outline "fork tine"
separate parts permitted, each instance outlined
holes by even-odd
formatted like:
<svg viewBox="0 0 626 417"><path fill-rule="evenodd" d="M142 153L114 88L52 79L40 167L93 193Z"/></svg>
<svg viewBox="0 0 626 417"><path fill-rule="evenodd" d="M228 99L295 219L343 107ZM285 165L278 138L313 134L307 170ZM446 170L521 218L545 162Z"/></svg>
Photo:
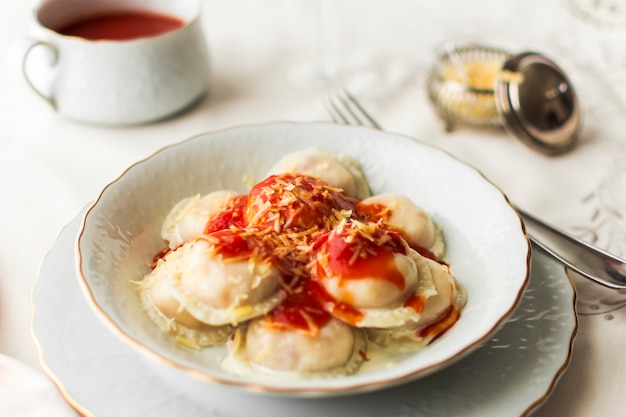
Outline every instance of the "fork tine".
<svg viewBox="0 0 626 417"><path fill-rule="evenodd" d="M354 105L360 112L372 125L374 127L379 130L382 130L381 126L377 123L361 105L356 99L348 90L344 89L341 91L343 91L345 95Z"/></svg>
<svg viewBox="0 0 626 417"><path fill-rule="evenodd" d="M341 89L329 95L324 102L327 111L335 123L350 125L360 125L365 126L369 124L376 129L382 130L380 126L367 112L360 104L353 95L349 93L346 89Z"/></svg>
<svg viewBox="0 0 626 417"><path fill-rule="evenodd" d="M347 118L342 112L333 99L333 97L331 94L324 102L327 111L331 117L334 123L339 124L344 124L348 125L351 124Z"/></svg>
<svg viewBox="0 0 626 417"><path fill-rule="evenodd" d="M347 92L344 88L336 93L335 97L343 107L350 115L357 125L365 125L364 121L360 118L358 114L353 110L353 106L354 100L347 95Z"/></svg>

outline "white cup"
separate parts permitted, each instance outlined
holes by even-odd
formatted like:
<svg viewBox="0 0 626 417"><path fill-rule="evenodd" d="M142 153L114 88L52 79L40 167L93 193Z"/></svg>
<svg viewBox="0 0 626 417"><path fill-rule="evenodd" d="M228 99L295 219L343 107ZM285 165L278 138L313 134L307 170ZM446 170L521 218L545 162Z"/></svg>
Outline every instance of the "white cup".
<svg viewBox="0 0 626 417"><path fill-rule="evenodd" d="M32 36L24 40L22 52L19 56L24 77L36 93L48 102L61 114L77 121L105 125L135 125L159 120L182 111L198 101L207 92L209 75L209 57L200 19L201 0L46 0L36 9ZM185 24L181 27L159 35L128 40L92 40L60 34L56 31L80 18L107 12L137 10L158 13L181 19Z"/></svg>

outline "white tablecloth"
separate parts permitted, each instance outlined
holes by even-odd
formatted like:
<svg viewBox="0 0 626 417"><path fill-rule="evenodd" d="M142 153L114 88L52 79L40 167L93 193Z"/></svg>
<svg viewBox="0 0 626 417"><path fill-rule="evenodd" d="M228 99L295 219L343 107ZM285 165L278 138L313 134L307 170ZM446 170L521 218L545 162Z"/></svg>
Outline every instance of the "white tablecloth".
<svg viewBox="0 0 626 417"><path fill-rule="evenodd" d="M305 0L206 0L203 16L211 57L210 96L184 114L156 124L125 128L108 128L77 124L58 115L32 92L10 64L0 66L0 192L0 355L0 416L73 415L52 384L43 375L29 330L30 292L37 277L39 264L62 227L130 164L167 145L204 132L240 125L280 121L308 121L329 120L322 105L326 89L309 83L304 70L317 62L332 66L386 130L405 134L446 150L479 169L520 206L554 224L626 257L626 150L626 29L602 29L578 18L559 0L477 0L473 1L347 0L324 2ZM426 98L425 87L426 72L434 60L433 49L445 39L466 39L502 43L547 54L566 71L578 92L583 114L582 143L572 152L555 158L536 153L502 131L459 129L446 134ZM565 415L575 417L623 415L626 405L623 389L626 372L626 292L609 290L574 276L578 297L579 330L570 365L543 406L536 411L537 416ZM28 32L34 1L0 3L0 55L10 58L14 41ZM324 11L321 33L315 23L318 10Z"/></svg>

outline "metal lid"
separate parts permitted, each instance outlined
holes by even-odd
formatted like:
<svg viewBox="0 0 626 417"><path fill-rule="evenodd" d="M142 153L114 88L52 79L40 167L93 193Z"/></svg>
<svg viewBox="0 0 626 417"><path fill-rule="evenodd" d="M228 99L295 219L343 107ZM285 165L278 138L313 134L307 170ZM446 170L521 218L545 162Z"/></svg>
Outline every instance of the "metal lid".
<svg viewBox="0 0 626 417"><path fill-rule="evenodd" d="M575 146L578 139L580 127L580 114L578 101L574 88L562 70L553 62L544 56L534 52L525 52L507 59L502 70L522 74L523 78L521 82L513 77L501 77L496 81L494 90L496 105L503 119L505 127L514 135L528 145L541 152L551 155L562 154Z"/></svg>

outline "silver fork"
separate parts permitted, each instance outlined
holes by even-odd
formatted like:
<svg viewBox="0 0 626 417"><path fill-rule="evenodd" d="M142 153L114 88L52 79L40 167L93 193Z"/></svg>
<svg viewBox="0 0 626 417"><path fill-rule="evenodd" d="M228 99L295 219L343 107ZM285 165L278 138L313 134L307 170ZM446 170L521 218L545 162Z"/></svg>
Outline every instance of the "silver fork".
<svg viewBox="0 0 626 417"><path fill-rule="evenodd" d="M369 126L379 130L383 130L381 126L373 119L348 90L344 89L336 91L327 97L324 103L327 111L335 123L339 124Z"/></svg>
<svg viewBox="0 0 626 417"><path fill-rule="evenodd" d="M544 222L520 209L515 207L524 223L525 229L534 249L539 249L551 256L568 268L593 281L609 288L618 289L626 289L626 260L605 251ZM332 119L336 124L366 126L381 130L383 129L348 90L342 89L332 93L324 100L324 106Z"/></svg>

